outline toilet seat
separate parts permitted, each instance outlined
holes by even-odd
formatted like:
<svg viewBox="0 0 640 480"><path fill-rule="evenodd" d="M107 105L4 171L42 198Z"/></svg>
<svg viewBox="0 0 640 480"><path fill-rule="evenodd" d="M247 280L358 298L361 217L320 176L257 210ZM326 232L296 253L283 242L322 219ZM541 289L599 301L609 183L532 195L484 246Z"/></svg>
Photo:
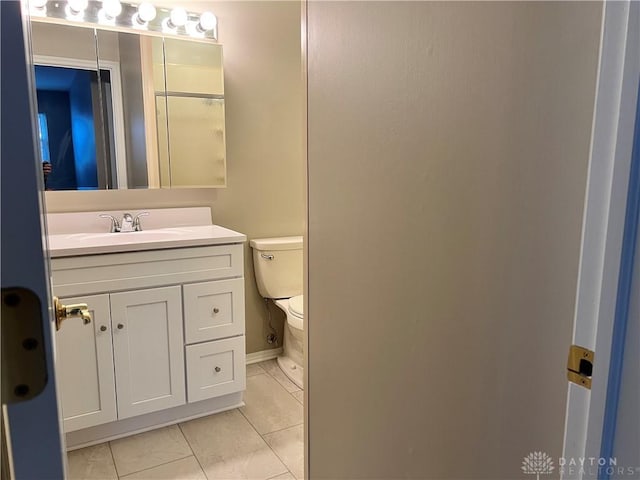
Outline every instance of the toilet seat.
<svg viewBox="0 0 640 480"><path fill-rule="evenodd" d="M286 318L287 322L291 327L299 330L303 330L303 296L299 295L294 297L274 300L274 303L286 313Z"/></svg>
<svg viewBox="0 0 640 480"><path fill-rule="evenodd" d="M289 299L289 304L288 308L289 312L296 316L300 318L304 318L303 305L304 304L303 299L303 295L297 295Z"/></svg>
<svg viewBox="0 0 640 480"><path fill-rule="evenodd" d="M303 295L297 295L299 296L292 297L288 300L287 311L287 321L290 326L299 330L303 330Z"/></svg>

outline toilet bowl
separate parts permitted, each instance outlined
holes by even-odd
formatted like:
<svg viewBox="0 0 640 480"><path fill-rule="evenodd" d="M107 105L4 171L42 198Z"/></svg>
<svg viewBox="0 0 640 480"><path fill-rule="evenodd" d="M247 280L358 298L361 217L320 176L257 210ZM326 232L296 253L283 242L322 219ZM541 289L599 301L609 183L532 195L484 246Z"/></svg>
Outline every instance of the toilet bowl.
<svg viewBox="0 0 640 480"><path fill-rule="evenodd" d="M283 353L277 359L278 364L287 377L300 388L303 388L303 334L304 330L303 301L303 295L299 295L288 299L278 299L273 302L286 313L286 319L284 330Z"/></svg>
<svg viewBox="0 0 640 480"><path fill-rule="evenodd" d="M260 294L265 298L271 299L287 315L284 328L283 351L277 360L279 366L288 378L300 388L303 388L303 357L304 353L303 348L304 321L303 310L303 240L301 236L253 239L249 242L253 250L253 262L256 281Z"/></svg>

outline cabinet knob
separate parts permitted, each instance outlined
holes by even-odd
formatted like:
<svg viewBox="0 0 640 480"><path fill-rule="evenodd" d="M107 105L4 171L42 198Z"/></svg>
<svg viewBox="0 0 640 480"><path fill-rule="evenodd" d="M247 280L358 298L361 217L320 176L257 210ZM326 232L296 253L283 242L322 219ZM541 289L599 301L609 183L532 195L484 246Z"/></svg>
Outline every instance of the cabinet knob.
<svg viewBox="0 0 640 480"><path fill-rule="evenodd" d="M105 325L101 325L100 327L100 331L104 332L105 330L106 332L107 328Z"/></svg>
<svg viewBox="0 0 640 480"><path fill-rule="evenodd" d="M117 326L118 329L120 330L124 328L124 325L122 323L118 323Z"/></svg>
<svg viewBox="0 0 640 480"><path fill-rule="evenodd" d="M215 367L215 372L217 372L217 373L221 371L221 368L218 366Z"/></svg>
<svg viewBox="0 0 640 480"><path fill-rule="evenodd" d="M218 307L214 307L213 309L213 313L216 314L220 312L218 311L220 311Z"/></svg>

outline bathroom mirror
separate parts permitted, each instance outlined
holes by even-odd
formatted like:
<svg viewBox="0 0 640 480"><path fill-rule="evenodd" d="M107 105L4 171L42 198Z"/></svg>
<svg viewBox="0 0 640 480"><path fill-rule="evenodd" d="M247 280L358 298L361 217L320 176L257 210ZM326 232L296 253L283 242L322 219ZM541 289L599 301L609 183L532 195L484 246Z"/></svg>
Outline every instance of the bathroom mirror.
<svg viewBox="0 0 640 480"><path fill-rule="evenodd" d="M131 189L193 187L224 187L226 183L226 164L222 46L212 43L33 21L31 25L42 157L49 164L43 167L46 188L52 190Z"/></svg>

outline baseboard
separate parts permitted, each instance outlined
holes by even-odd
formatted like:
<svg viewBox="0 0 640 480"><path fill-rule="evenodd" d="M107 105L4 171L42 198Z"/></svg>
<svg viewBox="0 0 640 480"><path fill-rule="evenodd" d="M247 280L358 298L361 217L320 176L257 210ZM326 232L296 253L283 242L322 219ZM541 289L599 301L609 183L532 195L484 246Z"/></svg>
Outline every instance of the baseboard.
<svg viewBox="0 0 640 480"><path fill-rule="evenodd" d="M244 406L243 397L243 392L238 392L227 395L137 416L66 433L66 445L68 451L77 449L156 429L174 424L188 421L197 418L237 408Z"/></svg>
<svg viewBox="0 0 640 480"><path fill-rule="evenodd" d="M283 349L281 348L271 349L246 354L246 365L260 362L276 358L278 356L282 353Z"/></svg>

